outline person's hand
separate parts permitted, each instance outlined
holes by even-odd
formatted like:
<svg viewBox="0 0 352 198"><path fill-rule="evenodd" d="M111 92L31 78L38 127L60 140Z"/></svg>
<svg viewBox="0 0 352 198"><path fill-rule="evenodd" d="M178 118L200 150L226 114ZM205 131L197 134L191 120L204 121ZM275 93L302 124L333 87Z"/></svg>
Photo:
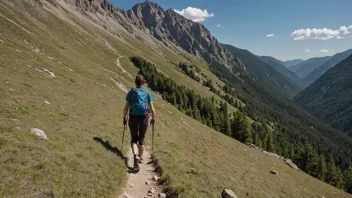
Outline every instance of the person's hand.
<svg viewBox="0 0 352 198"><path fill-rule="evenodd" d="M127 125L127 119L125 117L123 120L123 124L124 126Z"/></svg>
<svg viewBox="0 0 352 198"><path fill-rule="evenodd" d="M153 125L155 124L155 119L152 119L150 123Z"/></svg>

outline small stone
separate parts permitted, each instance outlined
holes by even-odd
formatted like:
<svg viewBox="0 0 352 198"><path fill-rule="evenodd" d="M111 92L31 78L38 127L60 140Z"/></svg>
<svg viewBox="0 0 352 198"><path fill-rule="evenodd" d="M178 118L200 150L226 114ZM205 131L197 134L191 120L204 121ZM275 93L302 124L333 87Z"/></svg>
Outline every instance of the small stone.
<svg viewBox="0 0 352 198"><path fill-rule="evenodd" d="M154 181L158 181L160 178L158 176L154 176L153 179Z"/></svg>
<svg viewBox="0 0 352 198"><path fill-rule="evenodd" d="M44 101L44 103L50 105L50 102L46 101Z"/></svg>
<svg viewBox="0 0 352 198"><path fill-rule="evenodd" d="M34 128L30 129L31 132L41 138L45 140L47 140L47 137L44 131L40 129L36 128Z"/></svg>
<svg viewBox="0 0 352 198"><path fill-rule="evenodd" d="M17 52L21 53L21 51L16 49L16 53Z"/></svg>
<svg viewBox="0 0 352 198"><path fill-rule="evenodd" d="M2 40L0 40L1 43L4 43L4 41Z"/></svg>
<svg viewBox="0 0 352 198"><path fill-rule="evenodd" d="M159 196L159 198L166 198L166 194L164 193L160 193Z"/></svg>
<svg viewBox="0 0 352 198"><path fill-rule="evenodd" d="M155 189L152 188L147 192L150 193L154 194L155 193Z"/></svg>
<svg viewBox="0 0 352 198"><path fill-rule="evenodd" d="M231 190L227 189L224 189L221 194L221 198L237 198L236 194Z"/></svg>
<svg viewBox="0 0 352 198"><path fill-rule="evenodd" d="M270 173L275 175L279 175L277 171L273 170L271 170Z"/></svg>
<svg viewBox="0 0 352 198"><path fill-rule="evenodd" d="M150 185L150 182L148 181L147 180L146 185Z"/></svg>

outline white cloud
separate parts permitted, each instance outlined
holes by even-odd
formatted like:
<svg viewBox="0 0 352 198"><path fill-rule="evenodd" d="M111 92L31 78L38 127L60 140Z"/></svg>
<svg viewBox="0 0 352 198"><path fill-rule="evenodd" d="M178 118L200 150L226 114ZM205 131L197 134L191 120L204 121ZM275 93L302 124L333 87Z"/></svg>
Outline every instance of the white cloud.
<svg viewBox="0 0 352 198"><path fill-rule="evenodd" d="M173 10L177 13L185 17L186 18L191 20L195 22L201 22L206 20L206 18L213 17L214 17L214 14L212 13L208 13L208 11L206 9L202 10L198 8L191 7L187 7L186 9L179 10L175 9Z"/></svg>
<svg viewBox="0 0 352 198"><path fill-rule="evenodd" d="M320 50L320 52L326 53L330 52L327 50Z"/></svg>
<svg viewBox="0 0 352 198"><path fill-rule="evenodd" d="M274 34L270 34L266 35L267 38L272 37L274 37Z"/></svg>
<svg viewBox="0 0 352 198"><path fill-rule="evenodd" d="M306 49L305 52L310 52L310 50L308 49Z"/></svg>
<svg viewBox="0 0 352 198"><path fill-rule="evenodd" d="M314 29L306 28L308 29L303 29L295 30L295 31L291 33L291 38L293 38L293 40L305 40L310 39L321 40L325 40L334 39L332 38L340 39L344 38L343 34L344 35L350 34L352 30L352 25L347 27L345 26L341 26L339 29L335 30L325 28L321 29L313 28Z"/></svg>
<svg viewBox="0 0 352 198"><path fill-rule="evenodd" d="M218 28L222 28L225 27L221 24L217 24L216 27Z"/></svg>
<svg viewBox="0 0 352 198"><path fill-rule="evenodd" d="M345 39L345 37L337 36L336 39Z"/></svg>

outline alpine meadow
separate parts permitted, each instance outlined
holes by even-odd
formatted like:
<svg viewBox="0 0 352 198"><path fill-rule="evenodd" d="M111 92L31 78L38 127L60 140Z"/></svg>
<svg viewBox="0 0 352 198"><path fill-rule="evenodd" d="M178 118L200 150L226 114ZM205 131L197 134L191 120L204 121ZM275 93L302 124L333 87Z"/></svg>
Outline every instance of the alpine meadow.
<svg viewBox="0 0 352 198"><path fill-rule="evenodd" d="M337 42L328 45L336 46L341 42L351 44L352 26L329 29L294 29L301 26L293 25L288 36L279 36L274 27L268 26L262 42L253 37L255 30L237 41L240 30L228 27L236 21L227 20L218 9L230 12L225 5L240 7L237 13L229 13L229 17L238 17L256 9L243 2L221 0L217 9L211 1L192 1L196 7L187 7L190 2L152 1L64 0L0 0L0 197L112 197L116 198L171 197L189 198L198 197L294 197L298 198L309 197L352 197L352 49L320 50L321 55L313 54L314 44L317 50L321 42ZM301 53L273 51L281 43L273 39L287 39L287 48L295 49L301 44ZM274 42L262 50L264 39ZM352 16L341 14L341 18ZM244 21L238 27L246 26ZM220 17L224 23L217 22Z"/></svg>

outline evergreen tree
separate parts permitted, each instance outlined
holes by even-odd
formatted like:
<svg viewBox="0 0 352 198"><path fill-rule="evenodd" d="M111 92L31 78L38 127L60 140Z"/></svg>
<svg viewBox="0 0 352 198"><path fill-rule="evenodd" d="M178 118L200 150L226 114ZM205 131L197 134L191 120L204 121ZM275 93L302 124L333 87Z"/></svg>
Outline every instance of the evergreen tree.
<svg viewBox="0 0 352 198"><path fill-rule="evenodd" d="M344 180L345 188L348 193L352 193L352 167L350 164L348 168L344 173Z"/></svg>
<svg viewBox="0 0 352 198"><path fill-rule="evenodd" d="M231 131L232 137L242 142L247 143L252 143L253 141L251 131L247 120L244 114L238 111L234 113L233 118L231 124Z"/></svg>
<svg viewBox="0 0 352 198"><path fill-rule="evenodd" d="M331 156L330 155L329 161L327 167L326 182L338 188L342 188L343 186L343 176L341 170L336 168L335 162L333 157Z"/></svg>
<svg viewBox="0 0 352 198"><path fill-rule="evenodd" d="M327 171L326 163L325 158L323 155L321 155L319 161L318 167L317 178L323 181L324 181Z"/></svg>

